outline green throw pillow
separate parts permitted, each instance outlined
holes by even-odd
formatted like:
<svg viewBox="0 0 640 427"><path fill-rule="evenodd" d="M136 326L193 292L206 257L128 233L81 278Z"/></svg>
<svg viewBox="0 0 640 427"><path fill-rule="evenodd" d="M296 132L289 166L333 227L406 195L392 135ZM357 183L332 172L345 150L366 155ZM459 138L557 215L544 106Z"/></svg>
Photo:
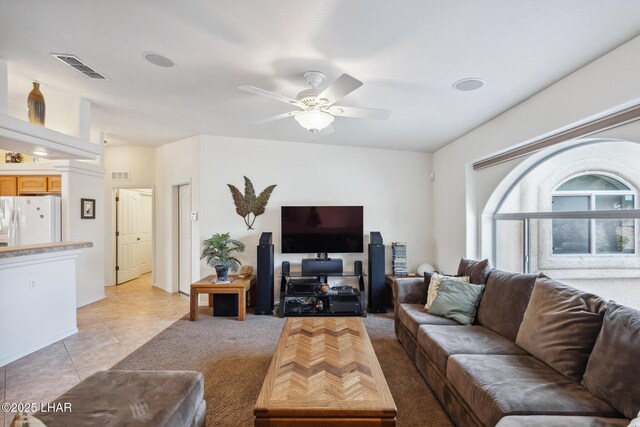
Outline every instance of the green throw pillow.
<svg viewBox="0 0 640 427"><path fill-rule="evenodd" d="M441 282L437 295L428 311L431 314L451 319L456 321L464 325L470 325L473 323L478 305L485 285L469 284L455 280L444 278Z"/></svg>

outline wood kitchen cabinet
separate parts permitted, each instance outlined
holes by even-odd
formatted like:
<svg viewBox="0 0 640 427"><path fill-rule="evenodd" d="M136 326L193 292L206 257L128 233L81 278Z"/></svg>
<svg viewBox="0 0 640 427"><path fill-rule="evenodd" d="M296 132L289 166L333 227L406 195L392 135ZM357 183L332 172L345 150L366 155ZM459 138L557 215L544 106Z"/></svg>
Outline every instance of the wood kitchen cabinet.
<svg viewBox="0 0 640 427"><path fill-rule="evenodd" d="M61 175L24 175L20 176L6 175L0 175L0 196L17 196L30 195L61 194Z"/></svg>
<svg viewBox="0 0 640 427"><path fill-rule="evenodd" d="M60 194L61 192L61 176L57 175L59 176L48 176L47 179L47 192L49 193Z"/></svg>
<svg viewBox="0 0 640 427"><path fill-rule="evenodd" d="M40 176L35 175L31 176L18 176L18 194L21 195L40 194L47 193L47 176Z"/></svg>
<svg viewBox="0 0 640 427"><path fill-rule="evenodd" d="M0 196L17 196L17 176L0 176Z"/></svg>

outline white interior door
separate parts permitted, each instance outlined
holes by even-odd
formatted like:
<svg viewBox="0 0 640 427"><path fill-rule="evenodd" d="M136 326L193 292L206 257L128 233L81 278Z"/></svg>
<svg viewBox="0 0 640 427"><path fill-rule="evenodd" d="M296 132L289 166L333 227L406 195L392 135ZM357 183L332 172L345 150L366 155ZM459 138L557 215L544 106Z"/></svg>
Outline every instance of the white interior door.
<svg viewBox="0 0 640 427"><path fill-rule="evenodd" d="M138 243L141 239L139 235L138 216L140 197L138 192L122 189L118 190L117 213L117 228L118 234L117 238L118 242L117 248L118 252L117 261L118 270L117 279L118 284L134 279L140 276Z"/></svg>
<svg viewBox="0 0 640 427"><path fill-rule="evenodd" d="M144 274L152 271L152 249L153 245L152 232L152 198L151 193L140 192L139 195L138 224L139 228L138 243L139 265L139 274Z"/></svg>
<svg viewBox="0 0 640 427"><path fill-rule="evenodd" d="M178 258L179 256L178 264L179 292L190 295L191 274L190 270L191 246L190 192L190 184L178 186Z"/></svg>

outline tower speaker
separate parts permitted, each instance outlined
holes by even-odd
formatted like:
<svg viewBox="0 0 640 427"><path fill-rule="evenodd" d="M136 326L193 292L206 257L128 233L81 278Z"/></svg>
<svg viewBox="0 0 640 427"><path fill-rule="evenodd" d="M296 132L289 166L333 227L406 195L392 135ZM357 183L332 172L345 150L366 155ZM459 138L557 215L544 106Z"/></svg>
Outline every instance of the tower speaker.
<svg viewBox="0 0 640 427"><path fill-rule="evenodd" d="M263 232L260 237L259 241L259 245L271 245L272 243L272 233L270 232Z"/></svg>
<svg viewBox="0 0 640 427"><path fill-rule="evenodd" d="M385 300L385 249L380 232L371 232L370 239L370 243L368 246L368 276L369 280L368 299L368 312L373 313L386 313Z"/></svg>
<svg viewBox="0 0 640 427"><path fill-rule="evenodd" d="M371 232L370 235L370 242L371 244L382 245L383 243L382 237L380 232Z"/></svg>
<svg viewBox="0 0 640 427"><path fill-rule="evenodd" d="M258 315L272 315L274 306L274 246L272 243L272 233L266 232L261 235L257 249L257 257L256 308L255 313Z"/></svg>

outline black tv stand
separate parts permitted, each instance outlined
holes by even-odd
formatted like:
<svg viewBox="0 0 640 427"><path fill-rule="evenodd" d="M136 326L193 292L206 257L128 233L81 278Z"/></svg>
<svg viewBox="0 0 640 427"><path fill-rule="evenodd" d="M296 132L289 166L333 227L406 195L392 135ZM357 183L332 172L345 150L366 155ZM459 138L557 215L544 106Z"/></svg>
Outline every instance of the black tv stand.
<svg viewBox="0 0 640 427"><path fill-rule="evenodd" d="M366 317L366 293L364 285L364 272L347 272L326 274L315 276L304 275L294 272L289 272L281 275L280 304L280 317L323 316L359 316ZM348 285L344 286L323 287L327 282L328 277L355 277L358 282L357 288Z"/></svg>

